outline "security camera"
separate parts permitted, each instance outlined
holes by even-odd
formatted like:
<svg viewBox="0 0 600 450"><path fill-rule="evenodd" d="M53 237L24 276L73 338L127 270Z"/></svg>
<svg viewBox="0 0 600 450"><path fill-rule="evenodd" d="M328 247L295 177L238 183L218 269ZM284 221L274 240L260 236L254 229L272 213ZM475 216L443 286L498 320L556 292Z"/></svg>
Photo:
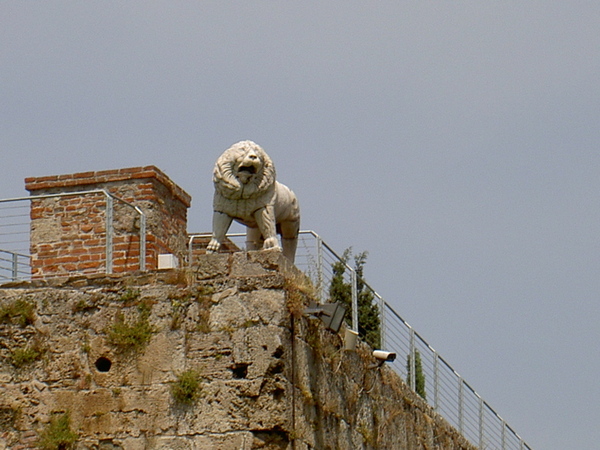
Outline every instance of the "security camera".
<svg viewBox="0 0 600 450"><path fill-rule="evenodd" d="M396 358L396 353L380 350L376 350L374 351L373 352L373 356L377 359L382 362L393 362Z"/></svg>

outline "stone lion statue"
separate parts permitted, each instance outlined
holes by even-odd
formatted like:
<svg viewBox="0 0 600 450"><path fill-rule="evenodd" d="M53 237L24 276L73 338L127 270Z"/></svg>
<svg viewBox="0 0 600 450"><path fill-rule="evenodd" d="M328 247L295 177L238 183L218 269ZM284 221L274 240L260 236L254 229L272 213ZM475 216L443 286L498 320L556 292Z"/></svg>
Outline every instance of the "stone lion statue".
<svg viewBox="0 0 600 450"><path fill-rule="evenodd" d="M213 170L213 180L215 188L213 204L213 233L207 249L208 254L218 251L233 220L247 226L246 246L248 250L279 248L277 233L281 235L283 253L290 261L294 262L300 221L300 212L296 196L288 187L276 181L276 172L271 159L261 147L252 141L241 141L228 148L218 159Z"/></svg>

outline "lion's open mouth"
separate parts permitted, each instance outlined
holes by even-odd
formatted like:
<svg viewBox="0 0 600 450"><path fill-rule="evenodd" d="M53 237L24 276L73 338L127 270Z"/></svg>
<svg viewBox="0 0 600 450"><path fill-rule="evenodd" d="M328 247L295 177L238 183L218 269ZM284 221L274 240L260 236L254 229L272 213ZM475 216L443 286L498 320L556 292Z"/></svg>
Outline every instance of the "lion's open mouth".
<svg viewBox="0 0 600 450"><path fill-rule="evenodd" d="M243 172L251 174L256 174L256 168L252 165L248 166L243 166L239 167L238 172Z"/></svg>

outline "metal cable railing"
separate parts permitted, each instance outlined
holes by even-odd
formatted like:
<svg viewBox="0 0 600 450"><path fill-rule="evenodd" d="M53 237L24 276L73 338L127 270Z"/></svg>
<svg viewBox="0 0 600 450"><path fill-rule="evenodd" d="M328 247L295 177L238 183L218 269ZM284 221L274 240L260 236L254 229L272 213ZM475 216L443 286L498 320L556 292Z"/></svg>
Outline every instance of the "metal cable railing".
<svg viewBox="0 0 600 450"><path fill-rule="evenodd" d="M8 281L16 281L26 279L30 276L30 259L29 255L7 250L0 250L0 283Z"/></svg>
<svg viewBox="0 0 600 450"><path fill-rule="evenodd" d="M466 381L373 289L364 280L360 280L365 290L370 291L380 319L380 347L393 351L402 357L391 363L391 367L442 416L478 448L531 449L524 441ZM114 221L114 201L121 202L139 214L140 252L140 268L145 270L145 214L137 207L103 190L88 191L26 197L0 200L0 282L31 279L29 239L31 229L29 202L69 196L102 195L105 199L105 273L112 273ZM322 303L329 299L329 288L334 276L333 265L341 262L344 266L343 283L351 287L351 329L359 331L358 296L358 281L356 271L313 231L300 231L295 265L310 278ZM211 233L189 235L188 264L193 265L195 256L204 252L210 239ZM244 248L245 233L234 233L227 236L228 242L221 248L225 251L238 251ZM417 387L417 379L420 372L425 381Z"/></svg>
<svg viewBox="0 0 600 450"><path fill-rule="evenodd" d="M482 449L522 450L531 448L506 422L458 373L449 363L445 360L369 285L363 281L364 289L370 291L379 313L381 332L381 347L395 352L399 357L390 364L393 369L444 418L472 443ZM352 287L352 330L358 331L357 278L355 271L313 231L300 231L295 265L311 279L318 293L319 300L325 303L329 298L329 287L334 276L332 266L340 261L345 264L344 281ZM188 264L193 265L194 256L203 252L210 238L210 233L189 235L189 247ZM232 244L229 251L238 251L244 248L245 233L235 233L227 235ZM424 378L424 384L417 389L417 381L419 370Z"/></svg>
<svg viewBox="0 0 600 450"><path fill-rule="evenodd" d="M29 246L30 224L29 218L30 210L29 202L15 201L10 200L0 203L0 283L10 281L15 281L23 279L28 279L30 275Z"/></svg>
<svg viewBox="0 0 600 450"><path fill-rule="evenodd" d="M0 199L0 282L28 280L32 278L47 278L46 274L39 276L32 272L30 239L31 235L35 235L35 251L41 253L45 251L52 252L51 247L57 243L60 227L72 226L73 230L62 239L66 247L74 252L80 249L72 248L79 240L77 234L81 232L76 226L83 224L91 224L90 215L103 215L102 224L94 224L94 237L102 241L104 248L104 261L84 273L113 273L115 229L115 219L119 219L124 213L115 206L116 203L133 212L139 219L137 226L139 230L139 268L144 271L146 267L146 216L140 208L103 189L98 190L82 191L5 199ZM46 214L34 212L33 203L43 209L44 202L58 201L68 197L81 199L77 204L62 205L53 205L44 219L50 223L48 229L42 231L32 226L31 215L36 214ZM71 219L68 224L59 220L60 214L67 210L72 214L77 213L79 220ZM104 208L98 208L96 201L86 202L82 200L94 196L104 198ZM65 268L61 273L54 273L55 277L78 273L76 269Z"/></svg>

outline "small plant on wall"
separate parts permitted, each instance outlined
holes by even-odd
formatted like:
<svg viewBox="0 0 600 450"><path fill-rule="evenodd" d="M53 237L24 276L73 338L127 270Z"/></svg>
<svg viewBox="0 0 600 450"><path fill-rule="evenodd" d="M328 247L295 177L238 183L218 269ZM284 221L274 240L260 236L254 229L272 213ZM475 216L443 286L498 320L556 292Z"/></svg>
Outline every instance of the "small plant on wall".
<svg viewBox="0 0 600 450"><path fill-rule="evenodd" d="M35 335L29 339L28 343L22 346L13 348L10 350L9 357L9 361L15 368L20 369L43 358L46 350L41 343L41 337Z"/></svg>
<svg viewBox="0 0 600 450"><path fill-rule="evenodd" d="M184 405L191 405L200 397L201 391L201 377L199 372L195 370L187 370L177 376L177 380L171 383L171 394L176 403Z"/></svg>
<svg viewBox="0 0 600 450"><path fill-rule="evenodd" d="M122 352L139 350L149 342L155 330L149 321L150 307L142 302L138 307L139 318L133 325L126 322L122 314L118 313L113 324L105 330L108 336L109 343L116 347Z"/></svg>
<svg viewBox="0 0 600 450"><path fill-rule="evenodd" d="M21 368L41 358L43 354L43 350L37 345L19 347L10 352L10 360L13 365L17 368Z"/></svg>
<svg viewBox="0 0 600 450"><path fill-rule="evenodd" d="M138 301L138 300L140 296L140 290L136 289L127 288L123 293L120 298L120 300L128 306L133 304Z"/></svg>
<svg viewBox="0 0 600 450"><path fill-rule="evenodd" d="M28 325L33 324L35 320L35 304L34 304L22 299L18 299L11 303L0 307L0 323L11 323L24 328Z"/></svg>
<svg viewBox="0 0 600 450"><path fill-rule="evenodd" d="M363 280L364 270L368 253L365 251L354 256L355 269L356 275L356 283L358 314L358 330L361 338L373 348L379 348L381 340L381 327L379 315L379 309L374 300L374 294L367 286ZM344 251L341 260L332 264L332 272L333 274L329 288L329 293L331 301L336 301L341 303L345 307L348 312L346 322L350 322L352 307L352 285L344 280L344 275L347 269L347 265L352 255L352 250L349 248Z"/></svg>
<svg viewBox="0 0 600 450"><path fill-rule="evenodd" d="M420 353L416 348L414 352L415 358L415 365L414 363L415 371L415 389L416 393L420 395L424 399L426 399L425 378ZM407 382L409 386L412 384L412 359L410 353L407 357Z"/></svg>
<svg viewBox="0 0 600 450"><path fill-rule="evenodd" d="M66 450L73 449L78 436L71 428L69 412L54 416L41 434L38 444L40 449L47 450Z"/></svg>
<svg viewBox="0 0 600 450"><path fill-rule="evenodd" d="M304 310L311 300L316 299L316 290L307 277L299 275L286 275L284 282L284 288L286 292L286 301L287 307L291 314L296 318L301 317Z"/></svg>

